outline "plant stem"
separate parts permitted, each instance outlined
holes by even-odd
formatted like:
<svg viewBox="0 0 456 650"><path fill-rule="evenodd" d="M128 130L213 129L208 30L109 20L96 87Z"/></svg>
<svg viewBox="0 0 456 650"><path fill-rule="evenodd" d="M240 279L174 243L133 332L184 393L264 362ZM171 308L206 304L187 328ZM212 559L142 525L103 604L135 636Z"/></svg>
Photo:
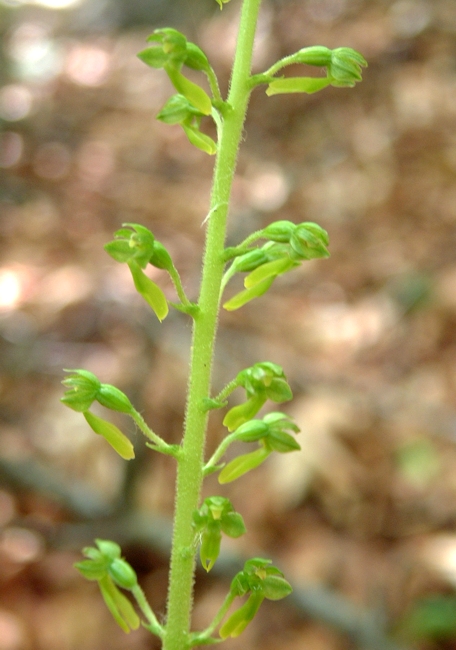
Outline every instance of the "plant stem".
<svg viewBox="0 0 456 650"><path fill-rule="evenodd" d="M173 449L173 445L170 445L164 441L161 437L150 429L139 412L134 409L131 410L130 416L134 421L138 427L147 438L152 441L157 449L159 449L162 453L166 453L172 455L177 455L176 449Z"/></svg>
<svg viewBox="0 0 456 650"><path fill-rule="evenodd" d="M132 589L132 594L136 600L143 613L147 619L149 624L148 628L155 634L160 637L164 636L163 635L163 629L149 605L142 589L137 583Z"/></svg>
<svg viewBox="0 0 456 650"><path fill-rule="evenodd" d="M254 39L259 9L261 0L243 0L239 31L228 101L231 108L226 111L219 136L212 191L210 216L208 223L199 302L200 311L194 319L192 349L184 435L182 446L182 454L178 460L173 542L171 561L167 616L163 650L183 650L189 647L190 618L192 609L195 556L193 545L192 513L198 507L203 476L204 449L208 414L203 401L210 395L211 372L218 317L220 288L224 269L224 245L229 201L239 145L250 93L249 82Z"/></svg>
<svg viewBox="0 0 456 650"><path fill-rule="evenodd" d="M194 633L194 639L198 641L200 645L207 639L209 639L211 635L224 618L236 597L236 594L230 591L226 597L220 608L209 626L203 631L199 633Z"/></svg>
<svg viewBox="0 0 456 650"><path fill-rule="evenodd" d="M219 459L222 457L228 448L236 439L235 431L225 437L215 451L211 457L205 465L203 469L205 476L211 473L211 469L214 468Z"/></svg>

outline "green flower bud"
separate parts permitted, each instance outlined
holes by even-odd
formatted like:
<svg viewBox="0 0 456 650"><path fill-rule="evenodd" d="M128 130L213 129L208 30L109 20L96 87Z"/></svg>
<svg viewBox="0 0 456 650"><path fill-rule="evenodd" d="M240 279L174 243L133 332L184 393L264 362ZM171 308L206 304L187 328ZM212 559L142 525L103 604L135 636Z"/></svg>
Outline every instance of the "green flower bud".
<svg viewBox="0 0 456 650"><path fill-rule="evenodd" d="M331 66L332 84L341 87L347 86L349 87L353 87L357 81L362 81L362 76L358 67L344 61L334 62Z"/></svg>
<svg viewBox="0 0 456 650"><path fill-rule="evenodd" d="M262 235L266 238L272 241L282 243L288 243L289 240L296 226L292 221L282 220L270 224L262 230Z"/></svg>
<svg viewBox="0 0 456 650"><path fill-rule="evenodd" d="M288 77L286 78L277 78L270 82L266 90L266 94L270 96L287 93L303 93L312 94L321 90L331 84L331 79L327 78L299 77Z"/></svg>
<svg viewBox="0 0 456 650"><path fill-rule="evenodd" d="M289 416L287 416L280 412L271 412L264 417L264 421L268 424L271 430L282 430L289 429L295 432L295 433L299 432L299 428L293 421Z"/></svg>
<svg viewBox="0 0 456 650"><path fill-rule="evenodd" d="M329 48L322 46L314 46L305 48L298 51L295 56L298 58L293 62L316 66L326 66L330 65L332 52Z"/></svg>
<svg viewBox="0 0 456 650"><path fill-rule="evenodd" d="M87 422L94 432L104 437L107 441L121 457L127 460L133 459L135 455L133 446L129 439L113 424L95 415L89 411L83 412L83 414Z"/></svg>
<svg viewBox="0 0 456 650"><path fill-rule="evenodd" d="M70 385L79 387L84 388L86 387L94 390L98 390L100 383L98 379L94 374L89 371L82 369L65 369L65 372L70 372L75 373L73 377L68 377L65 381L64 385Z"/></svg>
<svg viewBox="0 0 456 650"><path fill-rule="evenodd" d="M331 85L342 87L346 86L350 87L354 86L357 81L361 81L362 77L362 67L367 67L367 62L361 54L350 48L343 47L332 50L331 61L328 69Z"/></svg>
<svg viewBox="0 0 456 650"><path fill-rule="evenodd" d="M108 568L108 573L113 580L119 587L130 590L137 585L137 578L136 573L132 567L127 562L121 558L115 558L110 564Z"/></svg>
<svg viewBox="0 0 456 650"><path fill-rule="evenodd" d="M295 433L299 431L299 427L288 418L281 413L274 412L264 417L263 420L250 420L239 427L234 433L236 439L245 442L252 442L261 440L265 440L265 447L270 451L277 451L281 453L285 453L296 450L301 448L298 442L290 435L285 430L293 430Z"/></svg>
<svg viewBox="0 0 456 650"><path fill-rule="evenodd" d="M295 424L291 418L287 416L280 412L271 412L264 417L264 421L272 428L281 429L287 428L297 432L299 431L299 427Z"/></svg>
<svg viewBox="0 0 456 650"><path fill-rule="evenodd" d="M137 291L146 301L156 314L157 318L161 321L168 315L168 306L166 298L161 289L151 280L144 274L139 265L136 262L132 261L128 263L134 282L135 287Z"/></svg>
<svg viewBox="0 0 456 650"><path fill-rule="evenodd" d="M214 140L207 135L203 133L197 128L193 126L183 123L182 126L190 143L199 149L206 153L210 155L214 155L217 151L217 146Z"/></svg>
<svg viewBox="0 0 456 650"><path fill-rule="evenodd" d="M246 422L237 428L234 434L237 440L244 442L252 442L257 441L263 438L268 432L268 427L266 423L261 420L252 419Z"/></svg>
<svg viewBox="0 0 456 650"><path fill-rule="evenodd" d="M235 258L230 268L230 272L249 272L268 261L268 257L265 251L261 248L257 248L241 255Z"/></svg>
<svg viewBox="0 0 456 650"><path fill-rule="evenodd" d="M301 229L304 229L311 233L323 244L328 247L329 243L329 237L327 231L317 224L313 222L304 222L296 225L296 232L299 237Z"/></svg>
<svg viewBox="0 0 456 650"><path fill-rule="evenodd" d="M332 50L332 60L342 60L349 61L361 67L367 67L368 63L365 59L360 53L353 49L348 47L342 47Z"/></svg>
<svg viewBox="0 0 456 650"><path fill-rule="evenodd" d="M263 446L253 452L240 456L234 459L225 466L220 473L218 478L219 484L224 484L235 480L246 473L262 464L270 454L272 452Z"/></svg>
<svg viewBox="0 0 456 650"><path fill-rule="evenodd" d="M153 252L149 261L150 264L157 268L162 269L169 271L175 268L171 257L166 248L159 242L155 240L154 248Z"/></svg>
<svg viewBox="0 0 456 650"><path fill-rule="evenodd" d="M226 4L231 1L229 0L216 0L217 4L219 4L220 8L221 11L223 7L223 4Z"/></svg>
<svg viewBox="0 0 456 650"><path fill-rule="evenodd" d="M101 385L96 398L101 405L113 410L131 414L134 410L132 404L125 394L114 386L107 384L101 384Z"/></svg>
<svg viewBox="0 0 456 650"><path fill-rule="evenodd" d="M325 258L329 257L329 252L327 248L329 241L327 232L316 224L310 222L299 224L296 228L290 240L290 245L293 250L300 258L304 259Z"/></svg>

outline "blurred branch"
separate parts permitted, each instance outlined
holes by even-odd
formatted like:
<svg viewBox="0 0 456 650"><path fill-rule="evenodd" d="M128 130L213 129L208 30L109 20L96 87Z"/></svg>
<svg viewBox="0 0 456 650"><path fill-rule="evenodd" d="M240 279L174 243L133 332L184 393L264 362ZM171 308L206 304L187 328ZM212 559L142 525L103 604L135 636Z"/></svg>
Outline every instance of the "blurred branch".
<svg viewBox="0 0 456 650"><path fill-rule="evenodd" d="M93 519L110 515L114 509L112 505L101 499L97 493L89 488L83 483L72 480L71 486L63 477L56 468L44 465L33 460L19 461L13 461L0 458L0 483L12 488L17 492L30 491L40 494L63 506L66 510L82 519Z"/></svg>

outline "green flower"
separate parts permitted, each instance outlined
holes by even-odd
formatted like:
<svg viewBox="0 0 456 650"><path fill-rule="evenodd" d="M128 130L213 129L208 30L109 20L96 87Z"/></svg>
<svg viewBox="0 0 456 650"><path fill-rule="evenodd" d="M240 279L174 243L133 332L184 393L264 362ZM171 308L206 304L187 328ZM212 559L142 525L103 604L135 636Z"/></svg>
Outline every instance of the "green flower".
<svg viewBox="0 0 456 650"><path fill-rule="evenodd" d="M285 580L281 571L276 567L271 565L271 561L260 558L254 558L245 563L244 570L236 575L231 584L230 593L234 596L243 596L250 593L249 598L239 609L234 612L222 626L219 633L222 639L239 636L255 616L264 599L279 600L292 593L292 586Z"/></svg>
<svg viewBox="0 0 456 650"><path fill-rule="evenodd" d="M102 405L113 410L126 413L131 414L134 409L128 397L121 391L115 387L109 384L102 384L94 374L86 370L78 369L65 371L65 372L74 373L62 381L63 385L69 388L61 399L62 403L76 411L83 412L88 410L94 401L98 401Z"/></svg>
<svg viewBox="0 0 456 650"><path fill-rule="evenodd" d="M345 47L341 47L332 51L331 56L331 61L327 68L329 77L333 86L346 87L353 87L355 83L362 80L362 67L368 66L367 62L361 54L351 48Z"/></svg>
<svg viewBox="0 0 456 650"><path fill-rule="evenodd" d="M202 71L207 74L211 69L207 58L203 51L193 43L189 43L183 34L172 28L156 29L153 34L146 39L153 44L138 54L139 58L148 65L154 68L164 68L178 93L183 96L203 115L210 115L212 110L212 103L210 98L202 88L185 77L180 71L183 64L193 69Z"/></svg>
<svg viewBox="0 0 456 650"><path fill-rule="evenodd" d="M104 248L112 258L121 263L127 263L134 262L144 269L147 265L154 251L155 237L147 228L138 224L130 223L125 223L122 228L115 232L114 237L114 241L107 243Z"/></svg>
<svg viewBox="0 0 456 650"><path fill-rule="evenodd" d="M223 289L234 274L239 271L250 272L244 280L245 290L240 292L224 303L223 307L229 311L235 310L265 293L277 277L300 265L302 261L318 258L330 257L327 247L329 242L327 231L311 221L295 224L285 219L271 224L262 230L255 233L255 239L265 238L270 240L261 247L244 250L239 246L240 250L236 256L236 248L225 251L235 256L223 279Z"/></svg>
<svg viewBox="0 0 456 650"><path fill-rule="evenodd" d="M66 370L64 372L75 373L62 381L63 385L69 388L61 399L62 403L76 411L82 412L88 410L92 404L97 398L101 385L101 383L95 375L89 371L80 369L72 370Z"/></svg>
<svg viewBox="0 0 456 650"><path fill-rule="evenodd" d="M140 620L131 603L120 591L118 587L130 590L134 588L137 584L136 574L132 567L121 557L121 549L114 541L96 539L96 547L87 547L83 549L83 554L87 559L80 561L74 565L86 579L97 581L106 604L118 625L127 633L139 627Z"/></svg>
<svg viewBox="0 0 456 650"><path fill-rule="evenodd" d="M293 396L282 368L278 365L271 362L259 362L251 367L243 370L239 373L234 381L234 384L245 389L247 396L247 401L230 409L223 420L223 424L231 431L238 428L242 424L253 418L263 406L268 399L278 403L291 400Z"/></svg>
<svg viewBox="0 0 456 650"><path fill-rule="evenodd" d="M229 499L218 496L215 496L205 499L200 509L193 513L193 525L195 532L201 535L200 558L202 566L209 572L219 556L222 533L233 538L237 538L246 532L245 524L241 515L235 511Z"/></svg>
<svg viewBox="0 0 456 650"><path fill-rule="evenodd" d="M196 116L202 117L202 113L191 104L186 97L180 94L177 94L170 97L157 115L156 118L161 121L168 124L181 124L186 121L190 120Z"/></svg>
<svg viewBox="0 0 456 650"><path fill-rule="evenodd" d="M295 433L299 432L299 427L287 416L279 412L274 412L267 415L261 420L252 419L242 424L229 436L231 442L238 440L244 442L258 442L259 448L252 452L238 456L229 462L222 470L219 475L219 483L224 484L234 480L262 464L272 452L286 453L302 449L300 445L288 431Z"/></svg>

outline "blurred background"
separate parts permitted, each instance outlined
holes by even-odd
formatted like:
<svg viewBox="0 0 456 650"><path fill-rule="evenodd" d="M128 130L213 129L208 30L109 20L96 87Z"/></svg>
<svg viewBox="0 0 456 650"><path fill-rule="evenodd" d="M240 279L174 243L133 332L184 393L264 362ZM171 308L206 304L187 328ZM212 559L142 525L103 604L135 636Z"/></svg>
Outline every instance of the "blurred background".
<svg viewBox="0 0 456 650"><path fill-rule="evenodd" d="M266 96L260 87L253 94L233 191L229 243L234 245L252 231L278 219L315 221L329 231L331 259L306 262L300 270L277 281L267 295L221 318L213 390L218 391L244 367L268 359L284 367L296 398L282 410L296 418L303 452L282 456L222 490L245 517L248 535L224 546L224 557L209 576L198 573L194 627L206 625L224 597L238 560L255 554L273 558L295 586L295 596L279 603L266 603L240 639L227 641L226 649L307 650L454 648L456 637L456 2L449 0L263 0L254 67L261 72L280 57L312 44L359 49L369 62L364 81L354 89L330 88L316 95ZM153 119L173 90L163 72L149 69L135 57L154 28L169 25L181 29L206 51L226 91L236 35L239 3L235 0L221 11L213 0L0 0L0 650L146 650L160 647L144 629L125 637L111 619L94 584L84 581L73 568L82 547L97 537L118 540L159 616L164 616L174 463L143 448L141 436L125 419L111 417L134 440L137 458L125 464L90 430L82 417L61 405L63 368L86 368L126 392L152 427L168 441L177 443L181 436L190 335L189 319L174 311L161 326L134 291L127 270L110 259L102 248L124 221L143 223L170 249L190 298L197 295L213 159L190 146L180 128L163 125ZM221 413L212 414L208 453L222 437ZM172 301L175 296L166 276L156 269L154 277ZM204 494L223 493L212 476Z"/></svg>

